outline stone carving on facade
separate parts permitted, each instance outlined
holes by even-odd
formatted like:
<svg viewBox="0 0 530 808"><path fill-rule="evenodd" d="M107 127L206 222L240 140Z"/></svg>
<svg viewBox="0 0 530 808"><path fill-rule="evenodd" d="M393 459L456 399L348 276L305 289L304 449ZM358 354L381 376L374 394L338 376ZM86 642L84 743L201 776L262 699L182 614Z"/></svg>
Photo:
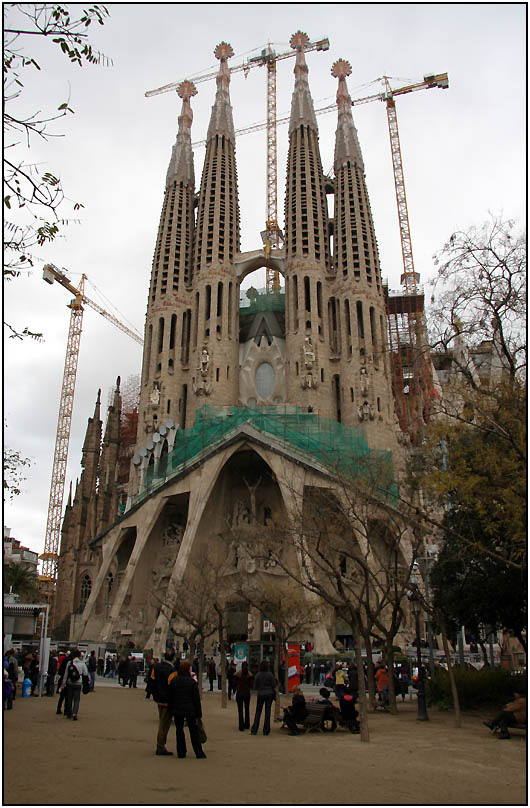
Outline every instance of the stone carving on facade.
<svg viewBox="0 0 530 808"><path fill-rule="evenodd" d="M315 389L318 385L316 350L313 344L310 336L306 336L301 351L302 366L301 383L302 389Z"/></svg>
<svg viewBox="0 0 530 808"><path fill-rule="evenodd" d="M358 413L359 421L366 421L375 419L375 409L374 405L369 403L368 401L364 401L363 404L358 407Z"/></svg>
<svg viewBox="0 0 530 808"><path fill-rule="evenodd" d="M180 545L184 534L184 527L176 523L169 523L164 529L161 534L162 544L164 547Z"/></svg>
<svg viewBox="0 0 530 808"><path fill-rule="evenodd" d="M153 409L159 408L160 400L160 386L158 381L153 381L153 388L150 395L150 404Z"/></svg>
<svg viewBox="0 0 530 808"><path fill-rule="evenodd" d="M202 347L199 357L197 368L197 378L192 381L193 392L198 396L207 396L211 394L211 356L205 343Z"/></svg>
<svg viewBox="0 0 530 808"><path fill-rule="evenodd" d="M370 384L370 380L367 369L364 365L360 369L360 387L362 395L367 395Z"/></svg>

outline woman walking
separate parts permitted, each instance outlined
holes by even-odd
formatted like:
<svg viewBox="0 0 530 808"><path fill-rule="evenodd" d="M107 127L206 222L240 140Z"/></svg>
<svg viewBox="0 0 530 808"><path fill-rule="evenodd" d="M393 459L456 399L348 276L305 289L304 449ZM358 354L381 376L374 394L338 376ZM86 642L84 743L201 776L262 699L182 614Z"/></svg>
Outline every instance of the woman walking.
<svg viewBox="0 0 530 808"><path fill-rule="evenodd" d="M169 695L168 706L169 710L174 717L176 729L176 740L177 756L185 759L187 750L184 732L184 721L186 720L193 749L197 758L202 759L206 757L199 739L197 720L202 718L202 711L199 691L197 682L193 679L190 672L191 664L189 660L181 660L178 672L170 674L168 682L169 686Z"/></svg>
<svg viewBox="0 0 530 808"><path fill-rule="evenodd" d="M234 683L236 694L236 700L238 709L239 723L239 731L243 731L250 728L250 699L251 695L250 691L252 684L253 675L249 671L247 662L244 661L241 668L234 676Z"/></svg>
<svg viewBox="0 0 530 808"><path fill-rule="evenodd" d="M268 662L264 660L260 664L259 671L255 678L255 688L257 692L257 701L255 715L251 731L252 736L258 733L263 706L265 706L265 715L263 731L264 736L270 734L270 720L271 706L276 694L276 682L274 676L269 670Z"/></svg>

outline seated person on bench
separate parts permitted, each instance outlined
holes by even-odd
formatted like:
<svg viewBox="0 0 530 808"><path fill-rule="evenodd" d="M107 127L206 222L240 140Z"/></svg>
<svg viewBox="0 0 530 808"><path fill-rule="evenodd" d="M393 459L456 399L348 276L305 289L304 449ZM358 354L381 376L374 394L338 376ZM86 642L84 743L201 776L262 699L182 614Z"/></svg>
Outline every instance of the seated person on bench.
<svg viewBox="0 0 530 808"><path fill-rule="evenodd" d="M507 739L511 737L508 731L508 727L518 724L526 724L526 700L520 692L514 692L515 700L509 703L491 720L483 722L490 730L494 731L498 726L501 731L499 737L501 739Z"/></svg>
<svg viewBox="0 0 530 808"><path fill-rule="evenodd" d="M283 719L289 730L289 735L296 735L302 733L297 727L297 723L303 723L308 714L305 698L302 693L300 686L296 686L293 688L292 705L284 709L284 714Z"/></svg>
<svg viewBox="0 0 530 808"><path fill-rule="evenodd" d="M357 719L359 714L355 707L355 699L351 688L349 685L344 691L340 699L340 709L341 721L349 728L351 732L359 732L359 723Z"/></svg>

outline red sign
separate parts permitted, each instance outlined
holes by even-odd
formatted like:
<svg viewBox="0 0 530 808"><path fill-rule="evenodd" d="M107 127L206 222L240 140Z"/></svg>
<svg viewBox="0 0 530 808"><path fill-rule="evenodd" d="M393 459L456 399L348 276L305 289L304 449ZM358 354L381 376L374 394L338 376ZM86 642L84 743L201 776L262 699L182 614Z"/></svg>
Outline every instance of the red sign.
<svg viewBox="0 0 530 808"><path fill-rule="evenodd" d="M288 689L290 693L296 685L300 685L300 677L299 673L300 669L300 644L288 643Z"/></svg>

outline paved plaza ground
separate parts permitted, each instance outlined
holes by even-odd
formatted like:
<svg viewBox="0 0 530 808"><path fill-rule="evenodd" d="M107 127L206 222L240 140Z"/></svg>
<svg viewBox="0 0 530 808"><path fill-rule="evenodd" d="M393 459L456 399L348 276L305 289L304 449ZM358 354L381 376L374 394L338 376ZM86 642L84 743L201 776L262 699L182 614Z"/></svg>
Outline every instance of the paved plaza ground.
<svg viewBox="0 0 530 808"><path fill-rule="evenodd" d="M233 699L223 711L218 691L202 693L204 720L208 735L206 760L195 760L188 741L188 758L154 756L158 709L152 701L145 701L143 689L125 689L99 677L93 694L82 696L78 722L56 715L56 698L17 698L13 711L4 711L4 756L3 805L36 805L85 804L124 805L277 804L467 805L526 805L526 738L515 734L510 741L500 741L481 725L482 715L464 715L462 729L455 729L452 715L431 709L429 722L416 722L416 701L400 703L397 717L381 712L370 716L370 743L361 743L359 736L343 731L291 737L275 723L269 736L238 732L236 703ZM175 752L175 728L171 728L167 747ZM317 691L309 687L306 698ZM283 695L282 705L291 700Z"/></svg>

